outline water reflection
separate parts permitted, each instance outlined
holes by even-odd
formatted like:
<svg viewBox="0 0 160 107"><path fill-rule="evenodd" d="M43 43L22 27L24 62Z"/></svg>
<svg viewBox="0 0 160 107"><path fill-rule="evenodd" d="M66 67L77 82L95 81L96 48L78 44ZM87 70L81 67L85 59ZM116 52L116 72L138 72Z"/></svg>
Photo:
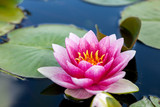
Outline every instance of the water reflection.
<svg viewBox="0 0 160 107"><path fill-rule="evenodd" d="M13 107L11 106L15 105L16 102L25 90L25 87L23 87L18 84L17 83L18 79L15 78L7 75L0 72L0 100L1 104L0 102L0 107Z"/></svg>

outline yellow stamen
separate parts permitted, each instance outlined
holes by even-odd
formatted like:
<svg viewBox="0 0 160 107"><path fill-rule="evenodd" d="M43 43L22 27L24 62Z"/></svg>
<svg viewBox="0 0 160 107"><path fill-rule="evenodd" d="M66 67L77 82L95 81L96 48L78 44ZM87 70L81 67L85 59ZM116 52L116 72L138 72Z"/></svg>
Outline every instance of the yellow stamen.
<svg viewBox="0 0 160 107"><path fill-rule="evenodd" d="M99 56L98 54L99 50L96 51L94 57L93 55L93 51L91 51L90 55L88 50L85 51L87 52L83 52L84 57L82 56L80 52L78 52L78 58L75 58L75 59L78 63L83 60L84 60L92 64L93 65L97 65L95 64L101 63L99 64L103 63L103 61L105 54L100 57Z"/></svg>

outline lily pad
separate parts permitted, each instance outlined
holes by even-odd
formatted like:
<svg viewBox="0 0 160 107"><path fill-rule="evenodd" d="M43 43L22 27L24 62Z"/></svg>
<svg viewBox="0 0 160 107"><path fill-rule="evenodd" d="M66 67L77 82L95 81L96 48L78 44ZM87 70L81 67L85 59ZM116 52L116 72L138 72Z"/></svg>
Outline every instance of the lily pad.
<svg viewBox="0 0 160 107"><path fill-rule="evenodd" d="M154 107L150 100L145 97L143 97L143 99L135 103L134 103L128 107Z"/></svg>
<svg viewBox="0 0 160 107"><path fill-rule="evenodd" d="M139 18L135 17L129 17L127 18L123 21L121 22L120 27L120 31L121 35L124 39L124 42L125 46L123 46L122 50L124 51L132 49L136 41L137 41L141 26L141 20Z"/></svg>
<svg viewBox="0 0 160 107"><path fill-rule="evenodd" d="M17 7L17 3L18 5L21 1L22 3L22 0L0 0L0 14L1 12L0 17L0 36L1 36L7 33L15 27L14 23L15 24L19 24L22 20L24 18L24 14L22 10L21 9Z"/></svg>
<svg viewBox="0 0 160 107"><path fill-rule="evenodd" d="M150 98L150 100L145 97L143 97L143 99L135 103L134 103L128 107L160 107L160 98L153 96L148 97Z"/></svg>
<svg viewBox="0 0 160 107"><path fill-rule="evenodd" d="M14 29L15 25L7 23L8 22L1 22L0 20L0 36L5 34L11 30Z"/></svg>
<svg viewBox="0 0 160 107"><path fill-rule="evenodd" d="M150 100L151 100L155 107L160 107L160 98L154 96L150 96Z"/></svg>
<svg viewBox="0 0 160 107"><path fill-rule="evenodd" d="M139 17L141 19L142 23L142 25L140 33L138 39L145 44L152 47L160 49L160 29L159 31L160 27L160 1L158 0L151 0L149 1L144 1L140 3L127 7L122 13L122 17L121 21L128 17L132 16Z"/></svg>
<svg viewBox="0 0 160 107"><path fill-rule="evenodd" d="M107 6L114 6L125 5L133 3L139 1L137 0L83 0L86 2L98 5Z"/></svg>
<svg viewBox="0 0 160 107"><path fill-rule="evenodd" d="M53 55L52 43L62 45L60 46L65 46L65 38L68 37L69 33L72 32L82 37L86 32L87 31L78 28L72 25L62 25L55 24L51 25L41 25L37 27L31 27L19 29L15 30L8 34L8 36L10 40L9 42L1 45L0 48L0 68L17 75L25 77L39 78L43 78L43 76L36 70L40 67L47 66L58 66L58 64Z"/></svg>

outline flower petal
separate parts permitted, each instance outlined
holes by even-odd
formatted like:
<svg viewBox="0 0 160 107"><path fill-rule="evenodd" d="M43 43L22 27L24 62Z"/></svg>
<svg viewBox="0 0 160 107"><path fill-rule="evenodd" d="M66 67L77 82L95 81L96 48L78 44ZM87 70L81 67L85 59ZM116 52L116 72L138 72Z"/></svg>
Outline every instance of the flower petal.
<svg viewBox="0 0 160 107"><path fill-rule="evenodd" d="M76 44L77 43L78 46L79 42L80 38L76 35L74 33L70 33L69 35L69 39L73 40Z"/></svg>
<svg viewBox="0 0 160 107"><path fill-rule="evenodd" d="M99 45L98 40L96 36L92 30L88 31L84 36L84 37L88 42L90 45L90 51L93 51L93 53L97 52L95 51L98 50L98 46L99 48L98 43Z"/></svg>
<svg viewBox="0 0 160 107"><path fill-rule="evenodd" d="M82 55L84 51L85 53L87 49L89 51L90 51L89 46L90 48L90 45L86 39L85 38L81 38L79 42L78 49L79 49L78 53L79 51Z"/></svg>
<svg viewBox="0 0 160 107"><path fill-rule="evenodd" d="M80 86L76 86L72 81L71 78L62 68L58 67L42 67L38 69L39 72L45 76L50 79L57 84L63 87L73 89L78 89L79 87Z"/></svg>
<svg viewBox="0 0 160 107"><path fill-rule="evenodd" d="M99 45L100 53L103 54L101 55L106 54L106 52L110 46L110 41L109 36L108 36L104 37L104 38L100 40Z"/></svg>
<svg viewBox="0 0 160 107"><path fill-rule="evenodd" d="M68 67L66 66L67 62L65 61L69 61L70 63L70 59L66 58L68 57L62 56L61 54L54 52L56 53L53 53L54 56L57 61L62 68L66 71L68 70Z"/></svg>
<svg viewBox="0 0 160 107"><path fill-rule="evenodd" d="M65 48L61 46L56 44L52 44L52 45L54 52L59 54L65 57L69 60L69 57Z"/></svg>
<svg viewBox="0 0 160 107"><path fill-rule="evenodd" d="M77 85L78 86L82 87L83 88L91 86L93 84L93 80L88 78L80 78L82 79L74 78L72 76L72 79L73 83Z"/></svg>
<svg viewBox="0 0 160 107"><path fill-rule="evenodd" d="M78 55L78 46L75 42L70 39L66 38L65 40L66 48L67 52L72 63L74 63L76 66L77 62L75 60L76 57L77 59Z"/></svg>
<svg viewBox="0 0 160 107"><path fill-rule="evenodd" d="M85 73L85 77L88 78L92 78L90 79L94 80L94 82L97 82L101 80L105 73L105 70L103 66L93 65L95 66L90 67Z"/></svg>
<svg viewBox="0 0 160 107"><path fill-rule="evenodd" d="M68 68L67 73L73 77L81 78L84 77L84 71L77 67L71 63L67 61L67 64Z"/></svg>
<svg viewBox="0 0 160 107"><path fill-rule="evenodd" d="M126 51L120 54L121 55L117 57L114 61L112 65L108 74L106 75L110 76L114 74L119 71L123 70L127 65L130 60L134 57L136 51L132 50L128 51Z"/></svg>
<svg viewBox="0 0 160 107"><path fill-rule="evenodd" d="M92 85L92 86L85 88L87 92L92 93L90 94L95 94L105 91L108 87L109 86L96 85Z"/></svg>
<svg viewBox="0 0 160 107"><path fill-rule="evenodd" d="M92 64L86 61L80 61L78 65L79 68L84 71L88 70L91 66L94 66Z"/></svg>
<svg viewBox="0 0 160 107"><path fill-rule="evenodd" d="M124 79L121 79L115 83L111 85L110 86L107 90L107 92L109 92L115 94L124 94L133 93L139 91L139 88L134 84L128 80Z"/></svg>
<svg viewBox="0 0 160 107"><path fill-rule="evenodd" d="M107 71L109 70L114 60L113 56L111 59L111 60L104 65L105 71ZM108 72L106 72L106 73L107 73Z"/></svg>
<svg viewBox="0 0 160 107"><path fill-rule="evenodd" d="M116 36L117 35L113 34L109 36L110 41L110 45L112 45L113 42L116 41Z"/></svg>
<svg viewBox="0 0 160 107"><path fill-rule="evenodd" d="M111 44L108 52L110 57L115 57L120 54L122 46L123 46L124 40L125 39L121 38L115 41Z"/></svg>
<svg viewBox="0 0 160 107"><path fill-rule="evenodd" d="M93 99L91 103L91 106L89 107L122 107L118 101L112 96L108 93L102 92L103 93L98 93Z"/></svg>
<svg viewBox="0 0 160 107"><path fill-rule="evenodd" d="M87 99L93 96L93 94L88 93L86 90L82 89L75 89L77 90L71 89L66 89L65 92L66 95L69 96L70 96L77 99Z"/></svg>
<svg viewBox="0 0 160 107"><path fill-rule="evenodd" d="M104 80L99 83L98 85L101 85L108 86L116 82L120 79L122 79L125 75L126 73L123 71L117 73L111 77Z"/></svg>
<svg viewBox="0 0 160 107"><path fill-rule="evenodd" d="M93 43L91 42L98 43L98 40L96 36L92 30L88 31L84 36L84 37L88 42L89 43Z"/></svg>

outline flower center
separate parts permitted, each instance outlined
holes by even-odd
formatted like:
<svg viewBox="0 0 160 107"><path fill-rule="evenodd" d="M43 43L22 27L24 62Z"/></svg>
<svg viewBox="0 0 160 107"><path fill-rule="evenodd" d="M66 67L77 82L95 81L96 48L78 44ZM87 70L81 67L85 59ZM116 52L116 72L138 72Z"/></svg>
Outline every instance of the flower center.
<svg viewBox="0 0 160 107"><path fill-rule="evenodd" d="M93 57L93 51L91 51L90 55L87 49L85 53L84 51L82 56L80 52L78 52L79 57L78 55L78 58L75 58L75 59L78 63L83 60L88 62L92 64L93 65L95 65L103 63L103 59L105 55L104 53L100 58L98 54L99 50L98 49Z"/></svg>

